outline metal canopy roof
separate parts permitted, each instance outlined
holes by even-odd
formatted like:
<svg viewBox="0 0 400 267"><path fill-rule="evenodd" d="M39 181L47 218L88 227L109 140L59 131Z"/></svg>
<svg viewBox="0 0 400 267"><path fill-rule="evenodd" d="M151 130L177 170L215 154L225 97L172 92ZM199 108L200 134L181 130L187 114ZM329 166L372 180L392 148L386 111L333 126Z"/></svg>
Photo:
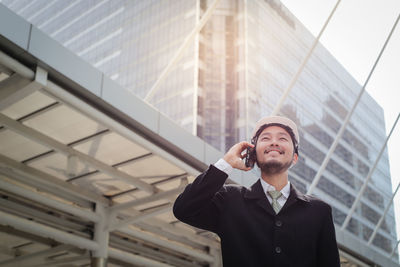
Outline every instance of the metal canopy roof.
<svg viewBox="0 0 400 267"><path fill-rule="evenodd" d="M111 230L109 256L120 260L124 250L140 254L126 256L146 260L155 265L159 262L182 266L214 262L214 257L210 256L208 247L218 247L215 236L202 236L200 232L177 222L171 211L172 203L184 185L194 178L196 170L186 163L176 164L180 160L164 151L158 150L143 136L138 135L110 118L104 119L102 114L74 96L63 97L64 89L49 80L42 87L38 82L38 73L47 73L41 68L36 74L36 81L31 81L2 65L1 97L0 130L0 146L1 220L14 228L2 227L1 240L5 240L9 251L8 255L0 254L0 260L13 265L27 260L31 266L44 263L54 265L58 262L65 264L67 258L74 263L87 263L91 260L86 250L95 249L100 245L91 240L96 223L108 224L105 229ZM103 212L94 212L93 208L101 205ZM17 254L27 256L14 258ZM53 95L55 90L61 95ZM69 241L70 245L60 245ZM168 240L175 241L172 245Z"/></svg>
<svg viewBox="0 0 400 267"><path fill-rule="evenodd" d="M0 266L55 266L68 264L78 266L90 264L91 258L108 258L109 266L133 265L158 266L198 266L220 264L219 242L216 236L208 232L190 227L176 220L172 213L173 202L186 184L222 154L203 141L180 128L157 111L117 85L95 69L27 23L2 7L0 13L0 131L0 218ZM5 27L4 21L14 22ZM26 35L30 35L28 40L23 41Z"/></svg>
<svg viewBox="0 0 400 267"><path fill-rule="evenodd" d="M138 135L110 118L102 119L103 114L72 95L65 97L53 93L64 89L48 80L43 88L37 83L38 72L46 73L41 68L36 74L36 81L31 81L8 69L3 64L1 73L2 81L0 146L1 222L12 227L2 226L0 240L6 240L8 255L0 254L0 260L5 264L14 265L29 262L30 266L44 264L54 265L68 262L81 264L91 262L87 250L97 250L100 245L92 239L97 224L103 224L111 233L109 238L110 248L108 252L111 263L115 259L123 260L122 256L139 259L146 264L160 265L159 261L179 266L200 265L215 260L209 253L209 246L217 248L218 244L214 236L201 236L203 232L187 227L176 221L171 211L172 203L184 185L194 177L196 170L186 163L176 164L179 160L167 152L157 151L145 137ZM124 251L138 253L138 255L124 253Z"/></svg>

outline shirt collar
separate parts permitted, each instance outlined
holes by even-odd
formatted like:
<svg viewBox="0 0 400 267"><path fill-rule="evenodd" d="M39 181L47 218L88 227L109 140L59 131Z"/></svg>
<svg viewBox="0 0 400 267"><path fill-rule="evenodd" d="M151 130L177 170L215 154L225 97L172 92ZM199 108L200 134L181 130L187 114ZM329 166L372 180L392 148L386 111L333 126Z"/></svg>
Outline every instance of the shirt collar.
<svg viewBox="0 0 400 267"><path fill-rule="evenodd" d="M263 192L264 191L266 195L268 191L275 191L276 189L276 188L265 181L261 178L260 177L261 184L263 188ZM283 197L287 199L289 197L290 193L290 183L288 180L288 183L284 186L280 192L281 192Z"/></svg>

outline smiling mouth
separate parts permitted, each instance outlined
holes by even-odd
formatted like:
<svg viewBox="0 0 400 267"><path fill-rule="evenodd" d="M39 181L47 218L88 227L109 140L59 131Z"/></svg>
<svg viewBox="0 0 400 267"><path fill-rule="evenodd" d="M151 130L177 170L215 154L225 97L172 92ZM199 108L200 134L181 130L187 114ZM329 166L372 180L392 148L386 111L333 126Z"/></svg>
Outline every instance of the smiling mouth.
<svg viewBox="0 0 400 267"><path fill-rule="evenodd" d="M278 152L279 154L283 154L284 152L277 149L273 149L269 150L265 150L264 154L267 154L271 152Z"/></svg>

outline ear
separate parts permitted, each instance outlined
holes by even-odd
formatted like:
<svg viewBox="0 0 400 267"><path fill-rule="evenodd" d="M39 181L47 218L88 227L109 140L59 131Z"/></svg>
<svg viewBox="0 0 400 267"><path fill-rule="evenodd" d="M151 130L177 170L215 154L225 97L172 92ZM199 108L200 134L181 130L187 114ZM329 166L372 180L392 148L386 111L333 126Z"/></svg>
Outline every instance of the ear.
<svg viewBox="0 0 400 267"><path fill-rule="evenodd" d="M294 153L292 160L292 166L296 164L298 160L298 154L296 153Z"/></svg>

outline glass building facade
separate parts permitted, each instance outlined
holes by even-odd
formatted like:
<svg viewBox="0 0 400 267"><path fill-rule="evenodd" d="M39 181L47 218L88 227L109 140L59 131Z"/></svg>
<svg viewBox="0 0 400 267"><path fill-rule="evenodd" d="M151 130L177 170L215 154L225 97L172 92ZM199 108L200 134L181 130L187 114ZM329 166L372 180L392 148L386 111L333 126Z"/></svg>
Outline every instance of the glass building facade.
<svg viewBox="0 0 400 267"><path fill-rule="evenodd" d="M277 0L222 0L205 26L188 44L149 102L185 129L199 136L223 152L239 140L249 140L254 124L258 119L271 113L314 41L314 36ZM102 71L112 79L137 96L144 98L179 48L213 2L206 0L148 0L144 1L112 0L1 0L0 2ZM300 135L300 155L298 164L290 170L290 179L301 191L306 192L336 136L343 121L356 99L361 87L322 45L318 45L281 109L280 114L290 117L298 124ZM334 221L339 226L343 223L386 138L383 109L365 92L355 111L314 192L332 206ZM392 192L388 154L386 149L347 228L350 233L361 240L367 242L390 199ZM373 248L388 256L394 248L396 239L394 211L391 207L373 242Z"/></svg>

